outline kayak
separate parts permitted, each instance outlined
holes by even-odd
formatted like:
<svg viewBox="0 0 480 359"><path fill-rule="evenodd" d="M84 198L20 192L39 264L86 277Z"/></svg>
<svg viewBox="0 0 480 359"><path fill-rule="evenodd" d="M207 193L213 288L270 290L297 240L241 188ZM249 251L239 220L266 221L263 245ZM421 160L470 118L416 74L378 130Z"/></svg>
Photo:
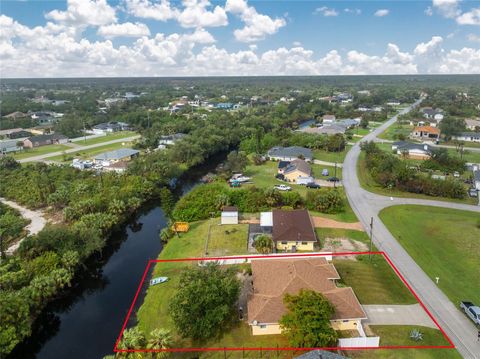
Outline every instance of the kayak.
<svg viewBox="0 0 480 359"><path fill-rule="evenodd" d="M156 277L158 278L154 278L150 280L150 286L157 285L155 284L160 284L165 282L168 281L168 277Z"/></svg>

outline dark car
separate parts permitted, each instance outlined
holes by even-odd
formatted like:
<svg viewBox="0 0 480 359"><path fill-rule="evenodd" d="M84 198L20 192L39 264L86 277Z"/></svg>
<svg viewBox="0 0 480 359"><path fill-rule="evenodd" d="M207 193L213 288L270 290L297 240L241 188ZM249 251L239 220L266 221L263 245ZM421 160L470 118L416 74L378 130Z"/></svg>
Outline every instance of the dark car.
<svg viewBox="0 0 480 359"><path fill-rule="evenodd" d="M327 180L327 181L332 182L338 182L340 181L339 178L335 177L329 177Z"/></svg>
<svg viewBox="0 0 480 359"><path fill-rule="evenodd" d="M321 186L318 184L314 182L309 182L311 183L307 183L306 186L308 188L315 189L319 189Z"/></svg>

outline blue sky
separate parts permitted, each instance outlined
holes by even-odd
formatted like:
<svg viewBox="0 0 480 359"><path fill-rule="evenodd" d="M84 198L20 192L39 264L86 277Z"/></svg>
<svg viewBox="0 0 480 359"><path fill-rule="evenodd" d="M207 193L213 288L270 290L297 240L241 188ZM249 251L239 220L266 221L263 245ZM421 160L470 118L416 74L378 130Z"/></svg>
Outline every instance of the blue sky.
<svg viewBox="0 0 480 359"><path fill-rule="evenodd" d="M383 73L476 73L480 71L480 1L439 0L423 1L259 1L235 0L221 1L193 0L176 1L158 0L71 0L67 1L3 1L0 9L2 30L9 29L0 38L0 50L5 49L3 56L10 74L28 78L28 72L18 66L37 65L39 73L30 75L66 76L69 68L72 76L95 75L99 70L107 76L118 74L119 68L131 68L133 75L192 75L215 74L235 75L250 74L342 74ZM15 58L23 51L35 52L35 65L24 59L15 68ZM121 56L138 56L137 64L132 64ZM48 43L58 54L48 53ZM41 63L42 59L52 61L48 67ZM85 66L90 62L90 70Z"/></svg>

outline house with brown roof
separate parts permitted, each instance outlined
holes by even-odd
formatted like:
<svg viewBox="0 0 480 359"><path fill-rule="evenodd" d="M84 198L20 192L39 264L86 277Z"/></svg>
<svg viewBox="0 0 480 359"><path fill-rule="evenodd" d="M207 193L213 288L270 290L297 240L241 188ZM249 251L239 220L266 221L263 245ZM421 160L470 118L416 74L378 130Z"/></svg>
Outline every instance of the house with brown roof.
<svg viewBox="0 0 480 359"><path fill-rule="evenodd" d="M414 128L410 136L412 138L424 141L437 141L440 137L440 129L430 126L419 126Z"/></svg>
<svg viewBox="0 0 480 359"><path fill-rule="evenodd" d="M272 222L273 226L272 231L272 240L274 241L275 247L278 251L313 251L318 243L313 224L308 211L304 209L300 209L296 210L272 210Z"/></svg>
<svg viewBox="0 0 480 359"><path fill-rule="evenodd" d="M281 334L280 320L287 310L283 301L285 294L297 295L302 289L312 290L321 293L336 308L330 322L334 330L356 330L362 325L361 320L368 318L351 287L337 287L336 282L340 277L334 265L330 263L323 257L314 258L293 258L252 260L251 266L253 287L248 299L248 322L252 328L252 335Z"/></svg>

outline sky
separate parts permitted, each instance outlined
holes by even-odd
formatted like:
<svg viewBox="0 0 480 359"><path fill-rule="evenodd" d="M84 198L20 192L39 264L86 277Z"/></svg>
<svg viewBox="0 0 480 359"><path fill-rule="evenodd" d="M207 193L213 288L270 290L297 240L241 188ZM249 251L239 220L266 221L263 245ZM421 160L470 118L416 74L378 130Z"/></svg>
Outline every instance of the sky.
<svg viewBox="0 0 480 359"><path fill-rule="evenodd" d="M228 0L224 1L190 0L177 1L161 0L109 0L27 1L1 0L0 5L0 76L4 78L25 77L195 76L314 75L409 74L480 74L480 0L464 0L330 1Z"/></svg>

